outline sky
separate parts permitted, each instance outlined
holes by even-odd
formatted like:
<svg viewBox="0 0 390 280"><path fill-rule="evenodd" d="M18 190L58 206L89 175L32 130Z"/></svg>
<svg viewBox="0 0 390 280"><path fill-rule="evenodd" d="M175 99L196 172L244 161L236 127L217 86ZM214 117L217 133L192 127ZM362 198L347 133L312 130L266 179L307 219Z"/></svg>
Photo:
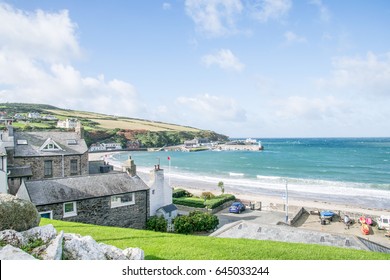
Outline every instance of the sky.
<svg viewBox="0 0 390 280"><path fill-rule="evenodd" d="M361 1L349 0L185 0L158 1L132 0L98 1L0 0L0 102L44 103L64 108L160 121L208 129L233 137L390 137L390 2L386 0Z"/></svg>

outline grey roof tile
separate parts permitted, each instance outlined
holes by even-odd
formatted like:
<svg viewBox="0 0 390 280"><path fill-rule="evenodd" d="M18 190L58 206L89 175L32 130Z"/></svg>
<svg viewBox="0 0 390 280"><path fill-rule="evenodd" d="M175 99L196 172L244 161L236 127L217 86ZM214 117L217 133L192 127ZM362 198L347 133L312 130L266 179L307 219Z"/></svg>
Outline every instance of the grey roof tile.
<svg viewBox="0 0 390 280"><path fill-rule="evenodd" d="M44 205L92 198L115 195L132 192L147 190L150 188L137 176L131 177L126 173L110 173L105 174L71 177L56 179L30 181L26 181L25 184L31 201L36 205Z"/></svg>
<svg viewBox="0 0 390 280"><path fill-rule="evenodd" d="M87 152L88 148L86 144L84 139L80 139L79 135L74 132L45 131L44 131L39 132L14 132L15 150L15 157L27 157L44 156L63 155L83 154ZM40 148L45 142L49 137L56 142L60 146L62 150L56 151L41 151ZM21 145L17 144L19 140L27 140L27 145ZM78 143L69 145L67 140L76 140Z"/></svg>

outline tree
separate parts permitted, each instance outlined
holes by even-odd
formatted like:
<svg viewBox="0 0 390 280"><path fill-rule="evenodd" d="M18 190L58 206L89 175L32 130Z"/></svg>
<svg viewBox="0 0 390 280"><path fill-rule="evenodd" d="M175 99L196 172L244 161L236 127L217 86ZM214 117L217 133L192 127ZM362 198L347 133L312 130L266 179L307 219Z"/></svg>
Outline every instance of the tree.
<svg viewBox="0 0 390 280"><path fill-rule="evenodd" d="M221 190L222 194L224 194L224 185L223 181L219 181L221 182L218 182L218 186Z"/></svg>

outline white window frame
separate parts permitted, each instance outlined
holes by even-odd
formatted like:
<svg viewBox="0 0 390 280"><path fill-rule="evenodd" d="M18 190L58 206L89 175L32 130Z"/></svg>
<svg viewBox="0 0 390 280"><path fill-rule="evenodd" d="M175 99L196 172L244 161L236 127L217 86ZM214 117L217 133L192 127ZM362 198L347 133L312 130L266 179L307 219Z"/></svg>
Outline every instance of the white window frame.
<svg viewBox="0 0 390 280"><path fill-rule="evenodd" d="M39 212L40 217L42 214L50 214L50 215L49 219L53 219L53 211L51 210L49 211L45 211Z"/></svg>
<svg viewBox="0 0 390 280"><path fill-rule="evenodd" d="M74 200L73 202L67 202L63 203L63 216L64 218L69 217L77 216L77 204ZM67 212L65 210L65 205L72 203L73 205L73 211Z"/></svg>
<svg viewBox="0 0 390 280"><path fill-rule="evenodd" d="M128 193L124 194L116 195L111 196L110 202L111 206L111 208L124 207L122 206L134 205L135 203L135 194L133 193ZM124 195L132 195L132 197L131 201L124 202L120 201L120 197ZM119 197L119 201L118 199Z"/></svg>

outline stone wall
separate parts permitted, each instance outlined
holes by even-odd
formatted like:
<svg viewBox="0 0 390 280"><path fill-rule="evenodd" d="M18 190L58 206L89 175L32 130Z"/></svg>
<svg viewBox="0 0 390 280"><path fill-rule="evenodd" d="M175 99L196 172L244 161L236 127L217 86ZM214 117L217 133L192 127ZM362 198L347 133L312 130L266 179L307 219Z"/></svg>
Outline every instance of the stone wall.
<svg viewBox="0 0 390 280"><path fill-rule="evenodd" d="M52 211L53 215L52 218L59 220L79 222L99 225L136 228L141 229L146 228L146 222L149 217L149 196L148 191L139 191L135 193L135 204L113 208L111 208L111 197L109 196L76 201L77 216L69 217L64 218L63 203L40 206L36 206L39 212Z"/></svg>
<svg viewBox="0 0 390 280"><path fill-rule="evenodd" d="M65 155L63 160L61 155L56 156L36 157L18 157L14 158L14 164L21 166L26 165L30 165L32 170L33 175L31 179L44 179L44 161L48 160L52 160L53 174L53 178L58 178L62 177L63 165L64 167L64 173L65 177L79 175L87 175L89 171L88 162L88 153L85 153L81 155ZM78 160L78 174L71 174L70 165L71 160Z"/></svg>

